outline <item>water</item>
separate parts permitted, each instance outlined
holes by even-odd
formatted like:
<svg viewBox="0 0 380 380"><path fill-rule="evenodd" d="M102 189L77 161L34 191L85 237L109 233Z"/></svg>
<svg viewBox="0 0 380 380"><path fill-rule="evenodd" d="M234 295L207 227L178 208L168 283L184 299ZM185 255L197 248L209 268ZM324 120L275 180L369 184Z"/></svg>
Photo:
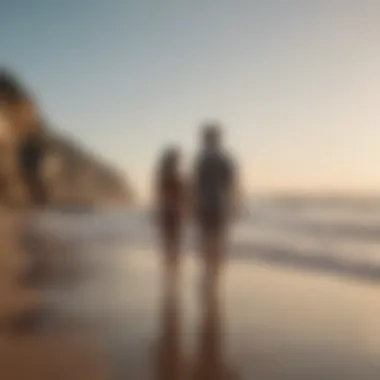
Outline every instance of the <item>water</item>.
<svg viewBox="0 0 380 380"><path fill-rule="evenodd" d="M301 207L293 207L269 202L263 205L254 205L250 208L248 216L240 223L235 233L234 242L246 256L255 255L268 260L276 259L305 268L330 271L336 274L352 276L373 281L379 280L380 270L380 210L377 199L370 208L370 204L365 203L366 207L358 207L357 203L342 203L323 205L305 204Z"/></svg>
<svg viewBox="0 0 380 380"><path fill-rule="evenodd" d="M313 203L302 203L302 207L267 200L259 202L251 202L247 208L245 213L234 225L230 241L231 258L249 259L271 264L292 266L302 269L315 270L370 281L380 281L380 211L377 200L372 205L364 202L365 207L358 207L358 204L342 203L322 205ZM100 242L122 240L139 247L150 247L156 240L153 215L145 210L134 209L127 212L111 212L91 215L49 215L41 222L51 233L79 240L92 239ZM186 247L194 248L196 231L190 225L186 240Z"/></svg>

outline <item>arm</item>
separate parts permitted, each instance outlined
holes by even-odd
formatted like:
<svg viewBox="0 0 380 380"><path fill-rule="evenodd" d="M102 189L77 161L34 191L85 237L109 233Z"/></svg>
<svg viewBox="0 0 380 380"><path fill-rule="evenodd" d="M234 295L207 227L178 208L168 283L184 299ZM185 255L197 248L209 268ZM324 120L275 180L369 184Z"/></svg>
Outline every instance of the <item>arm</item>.
<svg viewBox="0 0 380 380"><path fill-rule="evenodd" d="M188 208L190 213L193 217L196 215L198 207L199 201L199 193L198 195L199 189L200 173L202 164L201 159L199 156L193 166L192 178L188 186L189 202Z"/></svg>

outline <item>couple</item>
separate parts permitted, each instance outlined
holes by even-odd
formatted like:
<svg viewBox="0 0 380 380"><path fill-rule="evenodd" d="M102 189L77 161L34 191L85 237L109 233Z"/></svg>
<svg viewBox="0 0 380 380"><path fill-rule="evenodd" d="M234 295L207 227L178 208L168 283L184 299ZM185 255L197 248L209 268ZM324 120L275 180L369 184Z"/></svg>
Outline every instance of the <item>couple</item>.
<svg viewBox="0 0 380 380"><path fill-rule="evenodd" d="M157 178L156 189L159 226L165 253L166 264L172 280L176 275L179 258L182 234L186 217L189 211L194 218L199 234L202 256L205 261L205 281L211 281L210 285L216 284L221 264L225 244L224 240L227 234L236 193L236 168L232 160L228 155L223 146L222 129L216 124L207 124L202 128L201 143L201 150L196 160L196 164L190 180L186 181L180 169L181 153L176 149L170 149L165 152L161 162ZM206 289L211 288L205 283Z"/></svg>

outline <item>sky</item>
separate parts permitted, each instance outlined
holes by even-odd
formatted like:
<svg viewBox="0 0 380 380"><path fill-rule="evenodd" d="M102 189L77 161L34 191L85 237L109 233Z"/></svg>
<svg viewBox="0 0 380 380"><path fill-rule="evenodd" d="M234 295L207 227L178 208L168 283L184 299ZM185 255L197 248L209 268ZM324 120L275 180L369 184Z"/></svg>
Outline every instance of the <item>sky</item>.
<svg viewBox="0 0 380 380"><path fill-rule="evenodd" d="M125 172L136 191L143 196L149 194L152 171L162 149L168 144L176 143L182 146L189 165L198 145L199 125L205 120L218 120L224 125L226 143L240 163L243 186L247 193L265 190L338 191L380 191L380 46L380 3L374 0L261 0L32 0L3 0L0 4L0 65L14 70L34 93L45 116L56 128L70 134Z"/></svg>

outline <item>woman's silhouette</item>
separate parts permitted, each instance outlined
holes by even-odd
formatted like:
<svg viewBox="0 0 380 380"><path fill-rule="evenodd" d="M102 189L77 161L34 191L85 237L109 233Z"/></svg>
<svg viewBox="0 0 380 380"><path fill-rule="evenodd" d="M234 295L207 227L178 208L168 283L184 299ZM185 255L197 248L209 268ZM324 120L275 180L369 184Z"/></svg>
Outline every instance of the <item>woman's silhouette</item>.
<svg viewBox="0 0 380 380"><path fill-rule="evenodd" d="M158 212L158 221L163 248L165 256L165 267L168 271L165 276L165 280L169 280L170 282L176 278L180 248L181 239L186 200L185 182L182 176L180 169L181 154L179 150L175 148L171 148L165 151L160 163L156 180L156 197Z"/></svg>

